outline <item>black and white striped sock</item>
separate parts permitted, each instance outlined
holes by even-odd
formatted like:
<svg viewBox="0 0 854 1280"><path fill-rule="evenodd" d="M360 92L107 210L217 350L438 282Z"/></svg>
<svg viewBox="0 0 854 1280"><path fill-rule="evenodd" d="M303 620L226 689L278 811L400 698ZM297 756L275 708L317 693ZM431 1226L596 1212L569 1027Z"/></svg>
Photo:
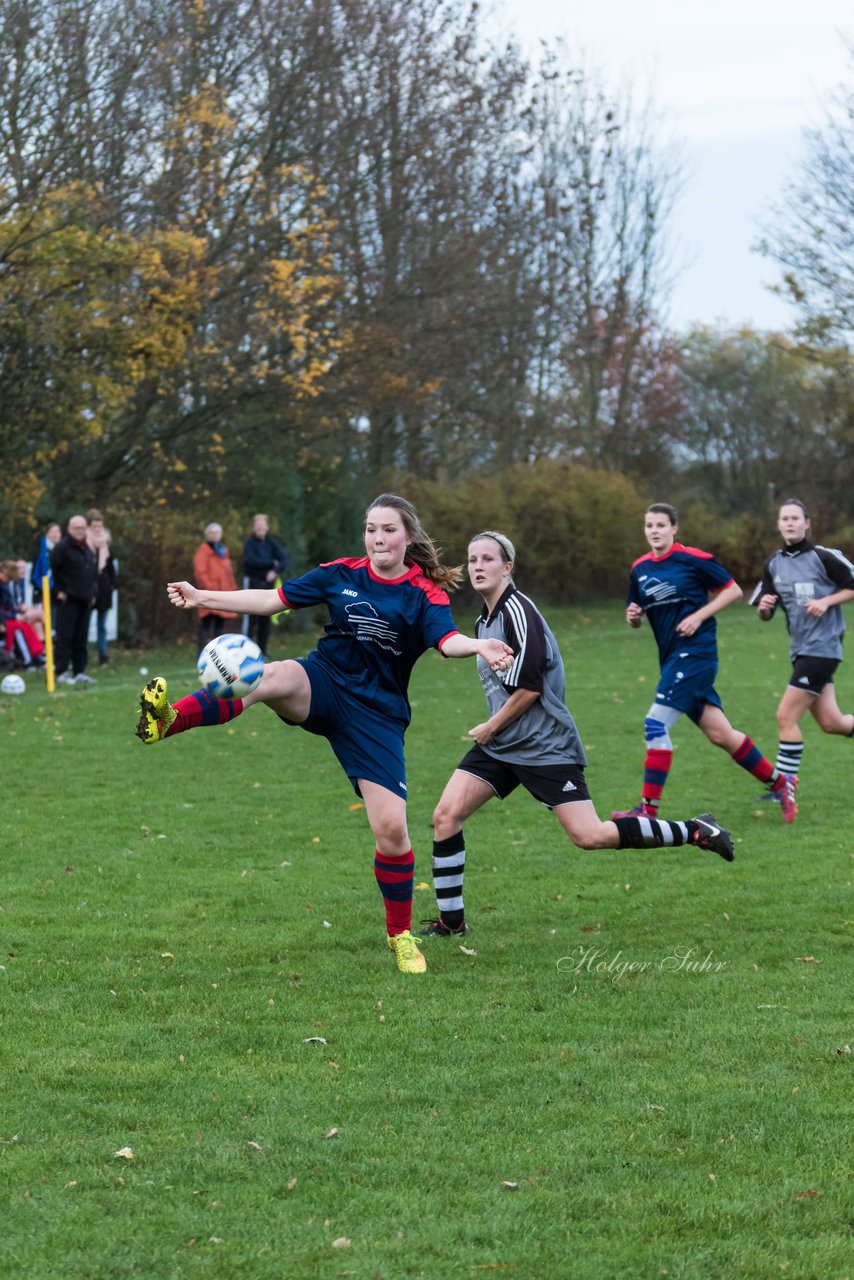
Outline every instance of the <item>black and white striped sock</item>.
<svg viewBox="0 0 854 1280"><path fill-rule="evenodd" d="M619 848L653 848L669 846L680 846L689 842L691 834L688 822L669 821L644 817L614 819L620 838Z"/></svg>
<svg viewBox="0 0 854 1280"><path fill-rule="evenodd" d="M443 840L433 840L432 867L434 883L440 917L443 923L452 929L459 927L464 921L463 886L465 863L465 845L462 829L455 834Z"/></svg>
<svg viewBox="0 0 854 1280"><path fill-rule="evenodd" d="M779 740L775 768L780 772L795 776L799 774L801 761L805 745L803 741L797 742L788 742Z"/></svg>

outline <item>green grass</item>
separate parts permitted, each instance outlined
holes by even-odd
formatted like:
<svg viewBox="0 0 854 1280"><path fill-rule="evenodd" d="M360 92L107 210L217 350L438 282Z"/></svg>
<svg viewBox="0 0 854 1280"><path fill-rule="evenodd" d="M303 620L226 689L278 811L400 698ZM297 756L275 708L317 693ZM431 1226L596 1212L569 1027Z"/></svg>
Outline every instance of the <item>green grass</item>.
<svg viewBox="0 0 854 1280"><path fill-rule="evenodd" d="M443 939L426 943L427 977L400 976L385 946L367 824L325 744L255 709L232 724L145 749L132 736L141 661L169 676L175 694L193 687L191 658L174 652L117 656L95 689L47 695L34 679L25 698L0 700L4 834L0 872L2 1055L0 1276L22 1278L188 1277L263 1280L479 1277L494 1272L531 1280L667 1277L671 1280L736 1280L774 1276L837 1280L854 1275L854 1220L850 1176L854 1055L837 1052L854 1041L850 805L854 743L825 737L809 724L797 824L785 828L776 807L755 805L756 783L682 722L665 812L680 817L710 808L735 832L735 863L687 851L580 853L567 842L554 818L523 793L490 805L467 824L470 957ZM616 604L550 614L567 660L571 704L590 755L589 783L600 814L638 799L643 719L656 679L651 635L627 632ZM430 810L483 710L473 664L425 656L416 671L408 758L416 882L429 881ZM731 720L774 754L774 705L789 673L782 627L760 628L745 608L723 618L720 689ZM434 911L432 892L416 892L416 919ZM847 666L839 680L841 705L854 705ZM686 950L700 969L675 968ZM617 965L646 966L618 978Z"/></svg>

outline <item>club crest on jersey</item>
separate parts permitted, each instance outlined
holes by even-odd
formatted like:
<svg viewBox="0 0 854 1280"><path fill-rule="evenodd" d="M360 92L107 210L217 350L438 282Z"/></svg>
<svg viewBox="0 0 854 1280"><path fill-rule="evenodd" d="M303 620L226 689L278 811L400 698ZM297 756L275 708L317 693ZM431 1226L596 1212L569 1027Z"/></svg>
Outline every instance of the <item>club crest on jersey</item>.
<svg viewBox="0 0 854 1280"><path fill-rule="evenodd" d="M381 617L369 602L360 602L346 605L346 611L356 636L360 641L374 643L398 656L402 653L400 638L396 631Z"/></svg>
<svg viewBox="0 0 854 1280"><path fill-rule="evenodd" d="M639 583L645 595L649 596L659 603L677 596L677 588L674 584L662 581L654 577L644 575L639 578Z"/></svg>

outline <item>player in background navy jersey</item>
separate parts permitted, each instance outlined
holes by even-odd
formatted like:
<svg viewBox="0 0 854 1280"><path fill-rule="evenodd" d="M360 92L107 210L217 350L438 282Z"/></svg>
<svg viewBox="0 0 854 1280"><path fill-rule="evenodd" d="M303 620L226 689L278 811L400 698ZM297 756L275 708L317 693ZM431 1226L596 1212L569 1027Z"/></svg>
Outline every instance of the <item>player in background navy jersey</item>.
<svg viewBox="0 0 854 1280"><path fill-rule="evenodd" d="M491 670L499 671L512 660L512 650L499 640L464 637L456 628L444 587L457 584L461 571L443 566L412 505L395 494L382 494L366 512L364 539L367 555L326 563L278 588L228 592L201 591L185 581L167 584L169 599L178 608L225 607L238 613L270 615L283 609L325 604L331 615L316 649L307 658L267 663L260 684L243 700L218 699L202 689L169 706L165 679L157 677L142 691L137 735L148 744L193 728L226 723L254 703L265 703L285 721L326 738L364 805L375 842L375 875L385 903L387 942L402 973L423 972L427 965L410 931L415 861L407 829L404 734L411 716L406 690L414 662L427 649L434 646L446 657L478 656Z"/></svg>
<svg viewBox="0 0 854 1280"><path fill-rule="evenodd" d="M841 605L854 599L854 567L841 553L814 544L809 540L810 522L805 506L799 499L789 499L779 508L778 527L785 545L766 560L763 575L749 603L756 604L759 618L766 622L773 617L778 606L782 609L790 636L791 677L777 709L779 739L776 766L797 779L805 746L800 722L809 710L824 733L854 737L854 715L841 713L837 703L833 675L841 660L845 625Z"/></svg>
<svg viewBox="0 0 854 1280"><path fill-rule="evenodd" d="M433 871L439 917L426 921L420 936L448 936L466 933L462 891L466 854L462 824L492 798L504 799L520 785L552 811L572 842L582 849L617 849L691 845L716 852L729 861L733 858L731 837L709 814L678 822L664 822L638 814L601 822L592 803L584 778L585 756L575 723L566 705L564 666L555 637L536 605L515 587L512 576L516 552L509 538L495 529L476 534L468 546L468 572L472 584L485 603L476 625L476 636L506 643L515 653L511 665L500 671L478 658L478 670L487 700L488 719L468 731L473 744L449 780L434 813Z"/></svg>
<svg viewBox="0 0 854 1280"><path fill-rule="evenodd" d="M785 821L792 822L797 814L794 782L765 758L748 736L731 727L714 686L718 664L715 614L742 597L742 589L710 553L677 542L678 512L668 503L654 503L647 509L644 528L650 551L632 565L626 611L627 624L638 628L646 615L657 642L661 672L655 698L644 721L646 752L641 803L633 809L614 813L615 818L636 814L655 817L671 766L673 749L669 732L681 715L687 714L713 744L727 751L735 761L779 796Z"/></svg>

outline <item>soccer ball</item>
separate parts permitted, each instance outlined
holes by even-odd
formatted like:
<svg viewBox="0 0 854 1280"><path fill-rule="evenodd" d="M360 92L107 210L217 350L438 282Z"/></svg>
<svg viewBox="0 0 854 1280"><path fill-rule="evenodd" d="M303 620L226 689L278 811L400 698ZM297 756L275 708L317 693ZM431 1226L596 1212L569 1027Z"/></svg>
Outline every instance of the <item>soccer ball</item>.
<svg viewBox="0 0 854 1280"><path fill-rule="evenodd" d="M210 641L201 652L198 661L198 671L203 687L217 697L229 699L246 697L260 681L264 668L264 658L259 646L243 634L224 634Z"/></svg>
<svg viewBox="0 0 854 1280"><path fill-rule="evenodd" d="M8 674L0 683L0 692L7 695L19 695L25 693L26 689L25 683L22 677L16 674Z"/></svg>

